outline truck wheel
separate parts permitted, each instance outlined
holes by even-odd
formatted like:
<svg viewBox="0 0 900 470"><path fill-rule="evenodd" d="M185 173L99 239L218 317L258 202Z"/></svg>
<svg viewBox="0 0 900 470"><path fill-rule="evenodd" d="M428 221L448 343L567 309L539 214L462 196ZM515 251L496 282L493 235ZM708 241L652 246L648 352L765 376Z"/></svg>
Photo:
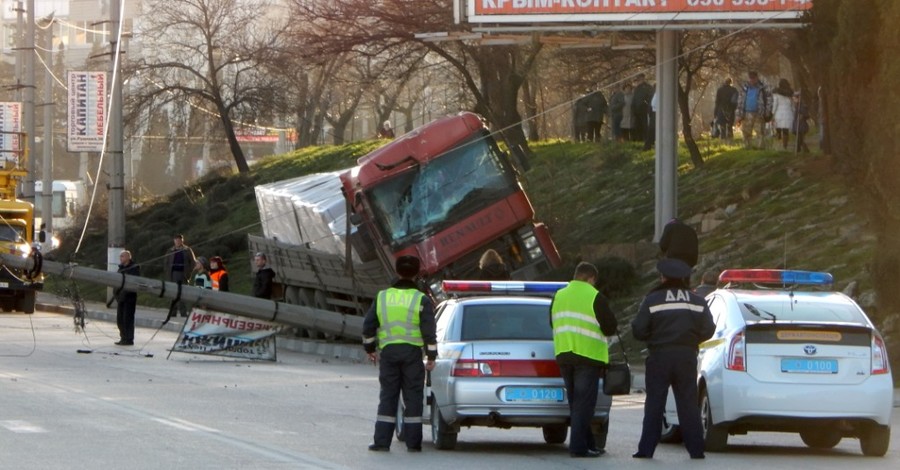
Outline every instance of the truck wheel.
<svg viewBox="0 0 900 470"><path fill-rule="evenodd" d="M568 426L564 424L550 424L542 426L543 435L544 439L547 444L560 444L566 441L568 433Z"/></svg>
<svg viewBox="0 0 900 470"><path fill-rule="evenodd" d="M886 454L890 443L890 427L876 424L863 427L859 436L861 449L864 455L875 457L881 457Z"/></svg>
<svg viewBox="0 0 900 470"><path fill-rule="evenodd" d="M285 294L285 302L289 304L299 304L299 292L300 288L293 286L284 286Z"/></svg>
<svg viewBox="0 0 900 470"><path fill-rule="evenodd" d="M23 295L19 300L17 309L27 314L33 314L35 309L36 295L35 291L26 291Z"/></svg>
<svg viewBox="0 0 900 470"><path fill-rule="evenodd" d="M728 432L727 427L714 424L711 414L711 406L708 392L704 389L701 393L701 417L705 449L710 452L722 452L727 448Z"/></svg>
<svg viewBox="0 0 900 470"><path fill-rule="evenodd" d="M439 409L437 403L433 399L431 407L431 417L432 439L436 449L443 450L451 450L455 448L458 436L458 431L445 423Z"/></svg>

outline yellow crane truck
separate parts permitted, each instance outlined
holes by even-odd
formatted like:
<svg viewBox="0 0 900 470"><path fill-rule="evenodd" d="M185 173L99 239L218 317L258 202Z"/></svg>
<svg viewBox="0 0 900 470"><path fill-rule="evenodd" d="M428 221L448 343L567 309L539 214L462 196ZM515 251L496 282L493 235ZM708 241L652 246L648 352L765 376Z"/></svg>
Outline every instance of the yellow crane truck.
<svg viewBox="0 0 900 470"><path fill-rule="evenodd" d="M14 268L0 263L0 307L6 313L14 310L33 314L35 306L36 292L43 288L43 277L41 273L41 254L33 244L34 228L34 208L32 204L17 198L17 184L27 175L27 171L19 167L15 158L1 158L0 163L0 249L4 253L26 257L35 257L34 268L30 270Z"/></svg>

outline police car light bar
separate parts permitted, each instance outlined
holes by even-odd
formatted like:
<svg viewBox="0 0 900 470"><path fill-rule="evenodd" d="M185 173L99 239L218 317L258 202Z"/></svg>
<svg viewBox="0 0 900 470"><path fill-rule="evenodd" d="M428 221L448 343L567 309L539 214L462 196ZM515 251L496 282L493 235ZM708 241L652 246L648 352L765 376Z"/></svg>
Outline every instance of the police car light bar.
<svg viewBox="0 0 900 470"><path fill-rule="evenodd" d="M830 273L793 270L759 269L734 269L723 271L719 278L719 282L724 283L736 282L735 283L745 282L761 284L791 284L814 285L829 285L833 284L833 277Z"/></svg>
<svg viewBox="0 0 900 470"><path fill-rule="evenodd" d="M446 280L442 282L442 290L447 293L453 292L460 293L475 293L482 292L505 293L509 292L516 293L551 294L567 286L568 282L515 281L448 281Z"/></svg>

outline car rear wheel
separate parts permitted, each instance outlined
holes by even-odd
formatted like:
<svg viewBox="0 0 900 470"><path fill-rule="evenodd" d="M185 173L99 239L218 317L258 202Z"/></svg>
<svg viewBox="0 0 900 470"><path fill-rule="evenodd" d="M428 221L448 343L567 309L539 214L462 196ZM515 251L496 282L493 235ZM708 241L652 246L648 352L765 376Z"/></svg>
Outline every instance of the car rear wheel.
<svg viewBox="0 0 900 470"><path fill-rule="evenodd" d="M665 443L681 443L682 441L680 427L668 421L664 415L663 417L662 430L660 438L660 442Z"/></svg>
<svg viewBox="0 0 900 470"><path fill-rule="evenodd" d="M890 427L875 424L864 427L859 437L861 450L865 456L881 457L886 454L890 443Z"/></svg>
<svg viewBox="0 0 900 470"><path fill-rule="evenodd" d="M543 435L544 439L547 444L560 444L566 441L568 431L568 426L564 424L550 424L542 426Z"/></svg>
<svg viewBox="0 0 900 470"><path fill-rule="evenodd" d="M799 432L802 440L808 447L818 449L829 449L834 447L840 443L842 436L840 432L834 429L810 429Z"/></svg>
<svg viewBox="0 0 900 470"><path fill-rule="evenodd" d="M405 405L402 399L398 403L395 429L395 433L397 440L401 442L405 442L404 421Z"/></svg>
<svg viewBox="0 0 900 470"><path fill-rule="evenodd" d="M457 441L458 431L447 424L443 419L436 401L432 401L431 408L431 418L432 440L436 449L443 450L451 450L455 448Z"/></svg>
<svg viewBox="0 0 900 470"><path fill-rule="evenodd" d="M727 448L728 430L726 426L714 425L711 410L711 405L708 393L704 388L701 393L701 416L705 450L711 452L722 452Z"/></svg>

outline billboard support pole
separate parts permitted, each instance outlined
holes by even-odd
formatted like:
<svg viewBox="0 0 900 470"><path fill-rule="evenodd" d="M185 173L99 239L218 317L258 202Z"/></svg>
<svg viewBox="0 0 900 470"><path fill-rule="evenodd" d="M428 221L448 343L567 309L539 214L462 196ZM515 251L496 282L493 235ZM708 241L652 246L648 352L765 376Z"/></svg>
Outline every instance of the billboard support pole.
<svg viewBox="0 0 900 470"><path fill-rule="evenodd" d="M658 241L667 222L677 215L677 134L676 130L677 114L677 47L679 39L679 33L673 30L665 29L656 32L657 48L657 61L656 72L658 109L655 124L656 146L655 231L654 240Z"/></svg>

